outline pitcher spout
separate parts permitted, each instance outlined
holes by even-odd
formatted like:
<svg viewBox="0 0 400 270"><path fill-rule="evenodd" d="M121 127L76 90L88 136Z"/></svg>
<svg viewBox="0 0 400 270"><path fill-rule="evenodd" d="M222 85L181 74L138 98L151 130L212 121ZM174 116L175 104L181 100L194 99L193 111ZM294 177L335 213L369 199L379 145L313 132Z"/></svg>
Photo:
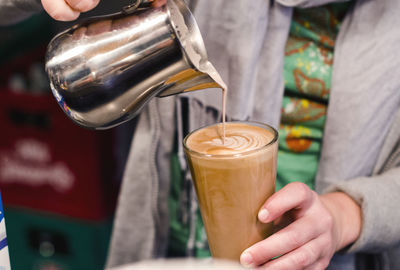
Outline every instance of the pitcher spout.
<svg viewBox="0 0 400 270"><path fill-rule="evenodd" d="M182 71L168 79L164 84L165 88L158 95L158 97L164 97L177 94L206 89L211 88L222 88L219 84L211 78L209 74L198 71L194 69L188 69L183 71Z"/></svg>

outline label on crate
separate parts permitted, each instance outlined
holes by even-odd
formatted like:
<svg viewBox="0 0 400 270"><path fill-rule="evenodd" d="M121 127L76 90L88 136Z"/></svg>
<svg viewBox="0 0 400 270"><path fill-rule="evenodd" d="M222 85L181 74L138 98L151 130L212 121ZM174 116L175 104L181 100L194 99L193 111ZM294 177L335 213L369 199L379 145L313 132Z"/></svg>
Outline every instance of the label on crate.
<svg viewBox="0 0 400 270"><path fill-rule="evenodd" d="M0 270L10 270L10 262L8 248L8 244L7 240L6 231L5 221L2 203L1 196L0 194Z"/></svg>
<svg viewBox="0 0 400 270"><path fill-rule="evenodd" d="M6 150L0 152L0 181L4 184L22 184L34 187L42 186L46 185L50 186L55 190L61 193L69 192L74 185L75 181L75 177L65 162L59 161L53 161L50 149L48 145L33 138L24 138L16 141L13 149Z"/></svg>

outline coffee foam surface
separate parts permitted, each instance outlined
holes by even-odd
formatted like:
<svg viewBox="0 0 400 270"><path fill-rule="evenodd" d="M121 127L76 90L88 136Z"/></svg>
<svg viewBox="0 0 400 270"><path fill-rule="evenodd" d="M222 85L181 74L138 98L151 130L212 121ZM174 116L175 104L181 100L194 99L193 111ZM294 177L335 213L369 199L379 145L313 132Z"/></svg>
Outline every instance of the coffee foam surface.
<svg viewBox="0 0 400 270"><path fill-rule="evenodd" d="M195 132L188 138L186 143L187 147L196 152L213 155L223 155L243 153L261 148L269 143L273 140L274 136L270 131L260 127L242 123L226 123L225 137L225 141L223 141L223 125L221 124L208 127L199 130Z"/></svg>

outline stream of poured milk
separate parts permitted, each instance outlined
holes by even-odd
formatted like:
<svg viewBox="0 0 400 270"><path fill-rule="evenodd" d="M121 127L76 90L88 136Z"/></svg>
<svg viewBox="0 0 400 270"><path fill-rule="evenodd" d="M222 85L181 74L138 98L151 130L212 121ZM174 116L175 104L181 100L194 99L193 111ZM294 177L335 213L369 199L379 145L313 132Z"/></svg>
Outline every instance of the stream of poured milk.
<svg viewBox="0 0 400 270"><path fill-rule="evenodd" d="M225 143L226 131L225 127L226 117L226 104L227 90L228 92L227 86L216 69L212 64L212 63L208 61L201 63L200 67L203 71L209 75L220 87L222 91L222 124L223 128L222 141L224 145Z"/></svg>

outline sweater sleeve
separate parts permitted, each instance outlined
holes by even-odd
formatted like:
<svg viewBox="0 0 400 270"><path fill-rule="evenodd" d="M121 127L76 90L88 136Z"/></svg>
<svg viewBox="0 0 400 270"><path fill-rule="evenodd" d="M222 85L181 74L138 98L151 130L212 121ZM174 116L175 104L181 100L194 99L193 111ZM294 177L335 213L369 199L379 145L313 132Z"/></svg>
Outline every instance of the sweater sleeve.
<svg viewBox="0 0 400 270"><path fill-rule="evenodd" d="M350 245L345 252L357 252L362 251L366 252L371 251L376 252L400 243L400 213L399 209L400 201L400 167L396 167L377 176L356 178L352 180L333 185L327 188L324 192L329 192L340 191L344 192L354 199L361 207L362 211L362 228L361 233L357 241Z"/></svg>
<svg viewBox="0 0 400 270"><path fill-rule="evenodd" d="M7 25L16 23L22 20L27 18L33 14L42 10L42 6L41 5L40 0L0 0L0 25Z"/></svg>

